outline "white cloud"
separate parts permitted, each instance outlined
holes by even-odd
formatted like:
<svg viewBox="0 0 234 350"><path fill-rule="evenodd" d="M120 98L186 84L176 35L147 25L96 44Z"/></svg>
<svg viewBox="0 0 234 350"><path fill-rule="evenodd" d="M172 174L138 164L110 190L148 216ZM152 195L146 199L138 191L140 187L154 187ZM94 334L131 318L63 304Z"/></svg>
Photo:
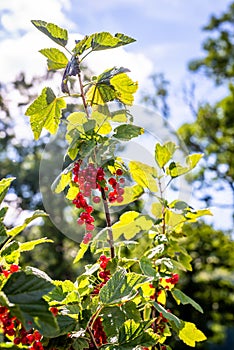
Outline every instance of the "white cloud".
<svg viewBox="0 0 234 350"><path fill-rule="evenodd" d="M1 24L4 31L11 34L15 34L19 33L19 30L25 30L30 31L32 28L32 24L29 22L33 19L41 19L46 21L53 22L60 25L67 25L68 20L64 14L64 10L68 10L70 7L70 0L42 0L38 1L22 0L1 0L0 5L0 10L2 13L1 20ZM71 23L68 24L71 26Z"/></svg>
<svg viewBox="0 0 234 350"><path fill-rule="evenodd" d="M101 74L104 70L115 66L119 67L122 66L131 70L129 74L133 80L137 80L139 84L139 88L142 89L148 84L147 81L148 76L153 73L153 64L151 60L147 58L144 54L140 53L136 53L128 52L123 48L119 48L111 50L107 50L103 52L96 52L89 56L87 60L88 65L95 74Z"/></svg>

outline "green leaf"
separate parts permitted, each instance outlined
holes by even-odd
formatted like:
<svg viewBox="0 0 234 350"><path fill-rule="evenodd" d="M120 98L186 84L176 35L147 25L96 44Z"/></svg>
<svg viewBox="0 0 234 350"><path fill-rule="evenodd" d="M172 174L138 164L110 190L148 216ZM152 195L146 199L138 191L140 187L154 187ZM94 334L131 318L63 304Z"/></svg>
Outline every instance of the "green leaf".
<svg viewBox="0 0 234 350"><path fill-rule="evenodd" d="M188 304L192 305L196 310L202 313L203 313L201 306L188 296L184 293L181 291L177 289L173 289L171 292L176 301L178 302L178 299L183 305Z"/></svg>
<svg viewBox="0 0 234 350"><path fill-rule="evenodd" d="M118 307L116 306L112 306L114 307L104 307L100 315L103 319L102 323L104 327L104 330L108 338L109 337L116 336L117 333L118 335L119 330L126 319L125 316L124 312Z"/></svg>
<svg viewBox="0 0 234 350"><path fill-rule="evenodd" d="M49 310L49 305L41 298L55 287L46 279L39 277L39 275L32 271L28 274L22 271L20 271L11 275L4 286L3 291L7 296L11 303L15 304L15 306L11 308L12 312L23 324L27 330L31 329L32 327L39 330L44 335L49 337L54 336L54 334L58 329L57 323L51 312Z"/></svg>
<svg viewBox="0 0 234 350"><path fill-rule="evenodd" d="M142 215L137 212L133 211L128 211L130 212L126 212L120 216L120 220L113 225L112 228L114 239L115 240L121 236L123 234L126 239L129 240L135 236L138 233L143 230L148 230L152 227L153 223L152 219L146 215Z"/></svg>
<svg viewBox="0 0 234 350"><path fill-rule="evenodd" d="M103 304L107 305L116 304L132 299L136 295L136 291L132 289L132 287L127 283L126 272L126 271L122 269L118 271L111 277L111 278L103 287L100 292L100 300Z"/></svg>
<svg viewBox="0 0 234 350"><path fill-rule="evenodd" d="M132 104L133 100L133 94L137 89L137 83L135 83L124 73L130 71L123 67L118 68L114 67L106 70L100 75L99 75L89 88L86 94L87 103L91 105L104 105L108 102L116 99L120 101L125 104Z"/></svg>
<svg viewBox="0 0 234 350"><path fill-rule="evenodd" d="M54 335L58 336L67 334L73 331L74 331L75 328L77 324L77 320L68 316L69 315L60 315L60 314L56 317L59 328L59 329L53 336L54 338Z"/></svg>
<svg viewBox="0 0 234 350"><path fill-rule="evenodd" d="M150 259L146 257L142 257L139 262L142 273L146 275L147 276L149 276L155 278L157 277L157 273L155 269L152 266L152 260L150 260Z"/></svg>
<svg viewBox="0 0 234 350"><path fill-rule="evenodd" d="M68 38L68 34L67 30L60 27L52 23L50 23L40 20L32 20L31 22L35 27L46 35L55 42L60 45L64 47L67 45Z"/></svg>
<svg viewBox="0 0 234 350"><path fill-rule="evenodd" d="M155 179L157 176L157 172L155 168L145 164L141 162L134 161L130 161L129 165L129 169L132 177L135 182L136 180L137 184L138 184L144 188L148 188L151 192L157 192L158 188Z"/></svg>
<svg viewBox="0 0 234 350"><path fill-rule="evenodd" d="M50 48L46 49L41 49L39 52L46 57L47 57L47 60L48 70L56 70L67 67L68 61L68 60L64 53L59 50L55 48Z"/></svg>
<svg viewBox="0 0 234 350"><path fill-rule="evenodd" d="M4 178L0 180L0 204L1 204L5 197L8 190L10 186L12 181L16 178L12 177L9 177L11 178Z"/></svg>
<svg viewBox="0 0 234 350"><path fill-rule="evenodd" d="M133 94L137 91L138 87L138 83L133 81L127 74L123 73L122 74L116 75L112 78L110 80L110 84L113 86L116 93L116 99L117 99L121 102L126 105L130 105L131 106L133 104L134 98Z"/></svg>
<svg viewBox="0 0 234 350"><path fill-rule="evenodd" d="M34 134L34 138L37 140L40 136L43 128L47 130L52 134L56 133L60 122L61 114L62 109L66 108L66 101L62 98L56 98L51 88L45 87L42 91L41 95L29 106L25 113L25 115L30 117L30 122L32 130Z"/></svg>
<svg viewBox="0 0 234 350"><path fill-rule="evenodd" d="M136 40L132 38L120 33L116 33L114 37L110 33L106 32L98 32L100 33L95 33L89 36L85 36L82 40L78 41L73 51L75 54L80 55L85 51L91 48L93 52L94 51L97 51L109 49L129 44L135 41Z"/></svg>
<svg viewBox="0 0 234 350"><path fill-rule="evenodd" d="M0 245L4 243L7 239L7 233L6 228L3 222L5 215L8 209L8 207L4 207L0 209Z"/></svg>
<svg viewBox="0 0 234 350"><path fill-rule="evenodd" d="M172 142L168 142L163 145L157 143L155 147L155 159L158 164L160 168L163 168L172 157L176 149L176 145Z"/></svg>
<svg viewBox="0 0 234 350"><path fill-rule="evenodd" d="M14 237L18 235L21 232L34 220L38 218L39 218L43 217L48 216L44 211L40 210L36 210L31 216L24 220L24 223L22 225L14 227L13 229L7 231L7 234L12 237Z"/></svg>
<svg viewBox="0 0 234 350"><path fill-rule="evenodd" d="M153 305L157 311L163 315L169 322L173 323L176 327L177 329L181 329L183 325L180 319L174 315L170 312L167 311L164 307L159 304L155 302L153 302Z"/></svg>
<svg viewBox="0 0 234 350"><path fill-rule="evenodd" d="M79 251L78 252L78 253L75 258L73 262L74 264L80 261L83 257L85 253L88 249L89 245L87 244L83 244L85 243L81 242Z"/></svg>
<svg viewBox="0 0 234 350"><path fill-rule="evenodd" d="M8 264L12 264L14 263L18 264L18 262L20 255L19 247L19 243L15 241L13 241L6 244L4 245L0 253L0 255L2 258L3 256L5 260Z"/></svg>
<svg viewBox="0 0 234 350"><path fill-rule="evenodd" d="M180 330L179 334L179 338L186 344L189 346L194 347L195 347L197 341L198 342L203 341L207 339L203 332L197 329L195 325L193 323L189 322L184 322L184 327Z"/></svg>
<svg viewBox="0 0 234 350"><path fill-rule="evenodd" d="M100 292L100 300L103 304L108 305L122 303L132 299L136 295L137 291L133 288L138 288L142 284L149 280L148 278L142 275L134 273L129 273L127 274L125 270L121 269L116 272L111 278L103 287Z"/></svg>
<svg viewBox="0 0 234 350"><path fill-rule="evenodd" d="M43 243L53 243L53 240L45 238L40 238L42 239L33 240L28 242L22 243L21 242L19 249L20 247L20 252L29 251L33 250L35 247L36 246Z"/></svg>
<svg viewBox="0 0 234 350"><path fill-rule="evenodd" d="M144 129L140 127L133 125L128 124L124 124L115 128L114 131L113 137L118 138L116 139L127 141L144 133Z"/></svg>
<svg viewBox="0 0 234 350"><path fill-rule="evenodd" d="M106 32L99 32L101 33L96 33L92 35L92 39L91 46L93 51L105 50L106 49L114 48L125 45L131 43L135 41L135 39L129 37L122 34L118 33L113 36L110 33Z"/></svg>
<svg viewBox="0 0 234 350"><path fill-rule="evenodd" d="M131 350L139 345L147 347L156 344L157 341L155 336L154 336L152 331L150 335L150 329L149 332L145 331L146 325L145 323L137 323L133 320L127 320L122 326L119 333L118 342L121 346L117 348L123 350L121 349Z"/></svg>

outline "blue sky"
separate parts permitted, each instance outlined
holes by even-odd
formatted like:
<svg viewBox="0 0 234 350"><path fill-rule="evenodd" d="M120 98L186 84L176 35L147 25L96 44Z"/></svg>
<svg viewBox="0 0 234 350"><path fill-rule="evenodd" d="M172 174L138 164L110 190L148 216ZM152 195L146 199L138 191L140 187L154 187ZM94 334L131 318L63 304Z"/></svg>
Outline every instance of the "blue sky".
<svg viewBox="0 0 234 350"><path fill-rule="evenodd" d="M95 54L88 62L95 74L114 65L125 66L131 69L133 78L139 81L138 103L142 91L150 90L148 75L157 72L163 72L167 79L171 81L170 89L171 123L174 128L178 127L182 122L192 121L192 117L183 100L182 91L182 85L191 79L191 75L187 70L187 64L190 59L202 56L201 44L207 35L201 29L208 21L212 13L218 15L225 11L231 1L227 0L104 0L42 0L38 1L26 0L0 0L0 50L1 54L0 81L5 82L12 81L19 72L26 70L28 79L33 75L39 75L45 72L46 65L44 57L36 51L42 48L54 46L52 42L41 33L30 23L30 19L39 19L55 23L62 27L66 27L72 35L71 48L74 44L74 40L81 35L89 34L100 31L121 32L136 38L137 42L126 47ZM192 76L197 85L197 98L214 101L220 99L224 94L223 89L212 89L212 85L205 77L193 75ZM41 87L37 87L40 93Z"/></svg>

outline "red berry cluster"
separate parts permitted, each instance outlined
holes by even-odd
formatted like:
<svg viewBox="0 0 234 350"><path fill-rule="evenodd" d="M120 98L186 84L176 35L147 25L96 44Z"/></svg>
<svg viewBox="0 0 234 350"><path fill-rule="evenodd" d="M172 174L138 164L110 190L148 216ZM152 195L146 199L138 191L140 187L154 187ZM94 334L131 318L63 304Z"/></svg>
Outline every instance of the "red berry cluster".
<svg viewBox="0 0 234 350"><path fill-rule="evenodd" d="M100 258L100 268L103 269L99 272L99 276L103 281L94 288L93 293L94 294L96 295L99 294L100 290L107 282L110 278L110 271L108 270L106 270L108 262L110 261L110 258L108 258L104 255L101 255Z"/></svg>
<svg viewBox="0 0 234 350"><path fill-rule="evenodd" d="M86 232L82 243L88 244L92 237L92 232L95 228L94 223L95 219L91 214L93 211L93 207L89 205L87 201L91 196L93 190L99 190L101 193L102 189L103 189L109 193L107 197L110 203L116 202L121 203L123 200L124 189L122 188L120 184L124 184L124 178L119 178L123 173L121 169L117 169L115 176L116 178L112 177L107 181L105 177L107 177L102 167L96 168L93 163L89 163L86 168L81 169L81 160L75 163L73 170L73 181L78 184L79 188L79 192L73 201L73 204L79 209L83 210L80 215L77 221L80 226L85 224ZM92 198L93 203L99 203L101 200L100 196L95 195ZM111 192L109 189L108 184L112 187Z"/></svg>
<svg viewBox="0 0 234 350"><path fill-rule="evenodd" d="M158 334L159 335L163 335L164 331L166 327L167 322L168 322L167 318L164 317L162 313L160 313L160 314L156 319L153 325L153 328L154 332ZM169 308L167 311L170 312Z"/></svg>
<svg viewBox="0 0 234 350"><path fill-rule="evenodd" d="M166 282L169 283L173 284L177 284L179 280L179 275L175 273L174 275L173 273L171 277L166 279Z"/></svg>
<svg viewBox="0 0 234 350"><path fill-rule="evenodd" d="M4 269L3 266L0 266L0 273L4 275L6 279L10 274L17 272L19 270L19 266L15 264L12 264L8 270Z"/></svg>
<svg viewBox="0 0 234 350"><path fill-rule="evenodd" d="M153 300L157 300L157 297L161 294L162 290L160 290L156 291L156 288L154 294L150 296L150 299ZM154 285L150 283L149 286L149 287L153 289L156 287L152 286Z"/></svg>
<svg viewBox="0 0 234 350"><path fill-rule="evenodd" d="M10 315L10 311L4 306L0 306L0 328L2 328L3 332L6 336L13 337L12 341L16 345L20 345L28 346L28 350L44 350L44 348L40 340L42 339L42 335L36 330L30 329L32 330L26 331L26 330L20 321L15 317Z"/></svg>
<svg viewBox="0 0 234 350"><path fill-rule="evenodd" d="M100 346L107 343L107 337L104 331L104 330L101 319L100 317L97 317L93 325L93 333L95 340L96 344L99 346Z"/></svg>

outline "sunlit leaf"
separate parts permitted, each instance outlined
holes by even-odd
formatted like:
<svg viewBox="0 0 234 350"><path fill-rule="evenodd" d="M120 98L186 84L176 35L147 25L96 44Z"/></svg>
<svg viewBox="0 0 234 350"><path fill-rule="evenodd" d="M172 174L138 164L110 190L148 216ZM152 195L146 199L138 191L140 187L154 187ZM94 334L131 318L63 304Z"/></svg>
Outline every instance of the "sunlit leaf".
<svg viewBox="0 0 234 350"><path fill-rule="evenodd" d="M191 171L197 164L203 156L203 154L199 153L194 153L196 154L192 154L186 157L186 163L188 166Z"/></svg>
<svg viewBox="0 0 234 350"><path fill-rule="evenodd" d="M45 87L42 91L41 95L30 105L26 111L25 115L30 116L30 122L33 133L36 140L39 138L43 128L47 130L52 134L56 133L58 128L61 116L62 109L66 108L66 101L62 98L56 98L56 97L51 88Z"/></svg>
<svg viewBox="0 0 234 350"><path fill-rule="evenodd" d="M66 198L70 200L76 199L75 198L79 192L79 188L77 184L73 182L70 182L68 191L66 195Z"/></svg>
<svg viewBox="0 0 234 350"><path fill-rule="evenodd" d="M57 193L61 193L70 183L72 179L72 173L71 171L69 172L61 173L57 179L54 182L51 187L54 192Z"/></svg>
<svg viewBox="0 0 234 350"><path fill-rule="evenodd" d="M184 327L180 330L179 334L179 338L186 344L189 346L194 347L195 347L197 341L198 342L203 341L207 339L203 332L197 329L195 325L196 324L194 324L190 322L184 322Z"/></svg>
<svg viewBox="0 0 234 350"><path fill-rule="evenodd" d="M130 161L129 166L130 172L133 179L135 181L141 186L144 188L148 188L149 190L153 192L157 192L158 188L155 179L157 175L157 173L156 169L148 165L141 162L134 161Z"/></svg>
<svg viewBox="0 0 234 350"><path fill-rule="evenodd" d="M109 49L129 44L135 41L136 40L132 38L120 33L116 33L114 37L110 33L106 32L98 32L100 33L95 33L89 36L85 36L82 40L78 40L74 49L73 50L74 53L80 55L85 51L89 49L92 49L92 51L97 51Z"/></svg>
<svg viewBox="0 0 234 350"><path fill-rule="evenodd" d="M64 53L59 50L55 48L49 48L47 49L41 49L39 52L44 55L47 59L48 70L56 70L67 67L68 61L68 60Z"/></svg>
<svg viewBox="0 0 234 350"><path fill-rule="evenodd" d="M87 103L91 105L103 105L108 102L116 99L120 101L125 104L132 104L133 100L133 93L135 93L137 89L137 83L135 83L124 73L130 71L123 67L118 68L116 67L112 67L114 68L108 69L101 74L96 79L89 88L86 94Z"/></svg>
<svg viewBox="0 0 234 350"><path fill-rule="evenodd" d="M15 178L16 177L11 177L7 178L4 178L0 180L0 204L1 204L6 195L7 192L12 182Z"/></svg>
<svg viewBox="0 0 234 350"><path fill-rule="evenodd" d="M21 252L28 251L29 251L33 250L35 246L36 246L43 243L53 243L53 240L45 238L40 238L42 239L33 240L28 242L22 243L21 243L19 248Z"/></svg>
<svg viewBox="0 0 234 350"><path fill-rule="evenodd" d="M176 145L172 142L168 142L162 145L158 143L156 144L155 149L155 158L160 168L163 168L168 162L172 157L176 149Z"/></svg>
<svg viewBox="0 0 234 350"><path fill-rule="evenodd" d="M73 262L74 264L80 261L83 257L85 253L88 249L89 245L87 244L83 244L85 243L81 242L79 251L78 252L78 253L75 258Z"/></svg>
<svg viewBox="0 0 234 350"><path fill-rule="evenodd" d="M67 30L60 27L52 23L50 23L40 20L32 20L31 22L35 27L46 35L58 44L64 47L66 46L68 38L68 34Z"/></svg>
<svg viewBox="0 0 234 350"><path fill-rule="evenodd" d="M114 87L116 94L116 98L124 104L128 105L132 105L134 100L134 98L133 94L137 91L138 87L138 83L133 81L127 74L123 73L122 74L116 75L112 78L110 80L110 84Z"/></svg>
<svg viewBox="0 0 234 350"><path fill-rule="evenodd" d="M105 135L109 134L112 130L112 128L108 120L110 118L103 114L98 112L99 111L94 111L91 115L91 119L95 120L96 124L96 126L94 130L97 133L101 135Z"/></svg>

